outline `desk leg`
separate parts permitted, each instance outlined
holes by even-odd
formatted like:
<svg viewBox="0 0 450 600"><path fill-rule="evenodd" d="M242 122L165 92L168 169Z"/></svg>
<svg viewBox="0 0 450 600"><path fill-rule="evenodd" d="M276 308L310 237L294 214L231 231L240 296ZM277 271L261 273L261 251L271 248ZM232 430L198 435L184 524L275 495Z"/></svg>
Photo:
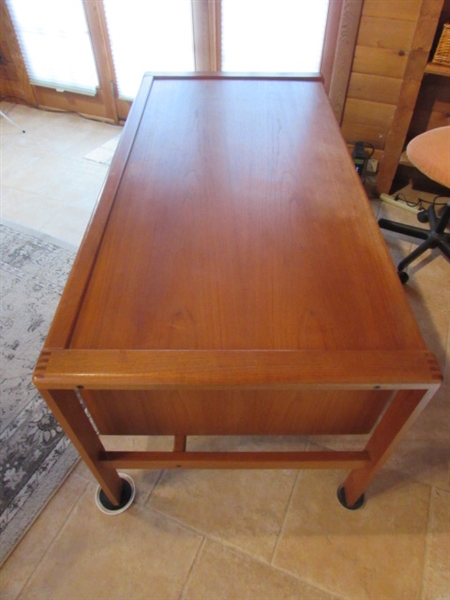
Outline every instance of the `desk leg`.
<svg viewBox="0 0 450 600"><path fill-rule="evenodd" d="M344 483L338 490L338 499L346 508L353 509L359 508L363 503L365 490L371 481L389 457L434 393L434 390L401 390L397 391L394 398L374 431L365 448L369 455L371 460L368 466L351 471Z"/></svg>
<svg viewBox="0 0 450 600"><path fill-rule="evenodd" d="M123 482L115 469L100 462L99 457L105 450L99 438L78 399L75 392L71 390L40 390L41 394L68 436L95 477L104 493L113 506L121 505Z"/></svg>

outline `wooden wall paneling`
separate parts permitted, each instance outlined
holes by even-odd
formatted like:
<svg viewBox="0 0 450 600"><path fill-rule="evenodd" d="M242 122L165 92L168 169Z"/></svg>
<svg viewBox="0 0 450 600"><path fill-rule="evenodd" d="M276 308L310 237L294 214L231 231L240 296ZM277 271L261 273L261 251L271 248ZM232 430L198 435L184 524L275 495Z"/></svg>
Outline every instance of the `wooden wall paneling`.
<svg viewBox="0 0 450 600"><path fill-rule="evenodd" d="M404 145L427 62L443 5L443 0L423 0L420 16L417 22L411 50L409 54L401 90L391 127L387 138L383 157L381 161L377 178L377 187L380 192L389 193Z"/></svg>
<svg viewBox="0 0 450 600"><path fill-rule="evenodd" d="M395 105L356 99L348 98L346 104L346 118L351 122L367 125L377 128L381 131L390 127L395 111Z"/></svg>
<svg viewBox="0 0 450 600"><path fill-rule="evenodd" d="M423 18L430 17L438 23L444 10L447 10L446 7L448 3L448 0L422 0L422 5L420 15Z"/></svg>
<svg viewBox="0 0 450 600"><path fill-rule="evenodd" d="M392 142L399 139L407 130L419 89L429 51L430 33L436 25L436 20L439 10L436 0L365 0L362 13L342 124L342 132L348 143L362 140L373 144L382 163L386 161L386 144L392 153L397 154L397 148ZM386 189L385 173L386 165L380 168L378 180Z"/></svg>
<svg viewBox="0 0 450 600"><path fill-rule="evenodd" d="M374 102L396 105L400 94L402 81L400 79L354 72L351 76L348 91L348 98L367 100Z"/></svg>
<svg viewBox="0 0 450 600"><path fill-rule="evenodd" d="M327 83L326 88L330 102L338 122L341 123L344 110L348 84L351 72L353 59L363 3L363 0L343 0L342 8L340 13L339 26L334 55L329 86ZM335 20L337 15L334 15Z"/></svg>
<svg viewBox="0 0 450 600"><path fill-rule="evenodd" d="M376 17L402 20L415 22L419 18L422 2L422 0L364 0L364 15L368 17Z"/></svg>
<svg viewBox="0 0 450 600"><path fill-rule="evenodd" d="M400 97L402 86L402 79L407 63L407 56L393 49L375 48L364 46L356 46L355 57L341 128L346 141L351 144L359 140L370 143L378 150L383 150L394 117L396 105Z"/></svg>
<svg viewBox="0 0 450 600"><path fill-rule="evenodd" d="M374 127L366 124L356 123L349 120L344 120L341 126L341 131L344 138L351 147L357 141L363 141L372 144L377 151L382 152L387 136L387 130L380 131L379 127Z"/></svg>
<svg viewBox="0 0 450 600"><path fill-rule="evenodd" d="M0 96L13 99L19 99L33 106L37 106L37 101L29 81L25 65L9 13L4 0L0 0L0 52L1 56L0 63Z"/></svg>
<svg viewBox="0 0 450 600"><path fill-rule="evenodd" d="M362 73L402 79L405 71L408 59L408 53L402 49L400 51L392 49L370 47L364 46L357 46L355 50L355 55L353 65L353 72Z"/></svg>
<svg viewBox="0 0 450 600"><path fill-rule="evenodd" d="M369 17L365 16L361 21L358 36L357 45L379 48L390 48L394 49L411 47L415 31L415 25L414 21L407 21L390 18Z"/></svg>

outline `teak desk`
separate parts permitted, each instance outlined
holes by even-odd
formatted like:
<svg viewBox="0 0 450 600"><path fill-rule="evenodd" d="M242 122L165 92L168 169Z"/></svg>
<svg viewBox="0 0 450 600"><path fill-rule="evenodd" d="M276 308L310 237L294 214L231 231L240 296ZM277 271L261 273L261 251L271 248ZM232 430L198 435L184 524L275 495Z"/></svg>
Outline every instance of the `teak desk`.
<svg viewBox="0 0 450 600"><path fill-rule="evenodd" d="M116 468L342 468L351 471L337 494L342 504L350 509L361 505L364 491L398 441L440 385L441 375L436 359L426 348L319 79L146 75L129 117L98 204L79 251L34 374L34 382L98 481L105 501L113 510L127 501L124 482ZM359 451L282 452L189 452L185 437L189 435L341 435L369 433L367 445ZM174 435L173 452L106 451L99 435Z"/></svg>

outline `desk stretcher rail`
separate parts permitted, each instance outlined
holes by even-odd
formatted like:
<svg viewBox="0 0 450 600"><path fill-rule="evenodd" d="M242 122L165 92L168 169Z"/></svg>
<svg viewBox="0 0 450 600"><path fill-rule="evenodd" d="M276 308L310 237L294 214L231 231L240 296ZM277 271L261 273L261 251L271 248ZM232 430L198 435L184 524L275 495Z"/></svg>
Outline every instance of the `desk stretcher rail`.
<svg viewBox="0 0 450 600"><path fill-rule="evenodd" d="M323 468L351 469L364 467L370 464L370 454L365 451L346 451L268 452L184 452L105 452L100 454L99 460L119 469L126 468L134 469L153 468L163 469L170 468L182 468L197 469L201 468L224 469L236 468L241 469L271 469L278 468L285 469L308 468L314 469Z"/></svg>
<svg viewBox="0 0 450 600"><path fill-rule="evenodd" d="M72 389L76 387L90 389L185 389L201 388L296 389L308 388L327 389L429 389L440 384L442 378L437 360L431 352L413 350L369 351L291 351L287 350L271 351L240 350L236 351L130 350L53 350L43 349L35 370L34 383L40 389Z"/></svg>

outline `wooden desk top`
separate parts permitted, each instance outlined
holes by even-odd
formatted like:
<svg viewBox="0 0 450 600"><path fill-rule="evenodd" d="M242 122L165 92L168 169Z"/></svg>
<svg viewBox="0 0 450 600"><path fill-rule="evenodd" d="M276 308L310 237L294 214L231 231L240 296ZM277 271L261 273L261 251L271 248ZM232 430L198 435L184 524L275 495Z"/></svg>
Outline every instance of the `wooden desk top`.
<svg viewBox="0 0 450 600"><path fill-rule="evenodd" d="M116 468L266 468L352 468L338 492L342 505L357 508L368 485L442 381L436 358L426 350L406 297L320 81L202 77L147 77L135 101L98 205L76 259L32 379L113 504L121 505L123 485ZM191 452L185 448L188 435L341 435L370 433L370 438L362 451L254 452ZM174 452L106 451L97 435L174 435ZM96 423L94 430L85 409Z"/></svg>
<svg viewBox="0 0 450 600"><path fill-rule="evenodd" d="M52 347L79 349L291 350L425 350L424 344L368 201L350 157L320 81L202 77L146 77L128 120L99 204L82 245L46 345Z"/></svg>

